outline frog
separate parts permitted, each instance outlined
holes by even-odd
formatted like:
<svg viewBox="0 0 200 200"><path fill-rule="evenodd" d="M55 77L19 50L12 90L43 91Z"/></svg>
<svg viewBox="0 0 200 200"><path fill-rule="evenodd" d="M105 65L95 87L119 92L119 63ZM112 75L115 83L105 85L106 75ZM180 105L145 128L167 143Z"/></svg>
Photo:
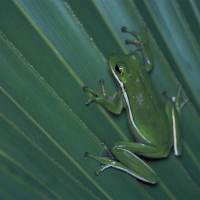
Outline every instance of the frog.
<svg viewBox="0 0 200 200"><path fill-rule="evenodd" d="M100 80L100 84L102 89L102 93L97 92L85 86L83 88L84 91L89 93L92 95L85 104L88 105L92 102L96 102L109 111L117 115L124 109L126 110L128 123L132 134L134 138L134 141L119 141L112 144L109 151L105 144L102 143L104 150L109 152L109 156L95 156L85 151L85 156L93 159L101 163L101 165L94 175L98 175L104 170L110 167L121 170L131 175L137 179L154 185L158 179L156 174L146 163L142 158L159 159L167 158L173 146L175 156L180 156L182 152L180 124L181 112L184 105L188 102L187 98L183 99L181 94L182 92L182 87L180 84L176 96L170 97L165 91L164 94L167 97L165 107L161 102L152 83L149 73L153 67L153 58L148 44L146 23L141 32L132 31L125 27L121 28L123 32L133 35L136 38L131 40L126 40L126 44L134 44L136 48L127 54L122 54L116 53L109 56L109 66L111 71L119 86L119 90L112 96L108 96L105 89L103 80ZM143 63L137 51L141 51L143 56Z"/></svg>

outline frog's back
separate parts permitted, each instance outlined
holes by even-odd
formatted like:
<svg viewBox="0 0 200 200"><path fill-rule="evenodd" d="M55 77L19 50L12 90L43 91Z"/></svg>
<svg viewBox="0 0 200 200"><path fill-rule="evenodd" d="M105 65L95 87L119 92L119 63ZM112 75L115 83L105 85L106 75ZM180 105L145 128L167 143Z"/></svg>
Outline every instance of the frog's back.
<svg viewBox="0 0 200 200"><path fill-rule="evenodd" d="M164 107L161 103L156 93L149 76L144 68L139 70L138 75L137 75L129 80L129 85L125 85L125 90L129 92L127 92L127 99L124 94L128 114L129 122L133 130L135 138L139 141L148 144L154 144L158 145L162 140L162 144L171 145L172 143L172 138L168 135L170 135L170 127L166 113Z"/></svg>

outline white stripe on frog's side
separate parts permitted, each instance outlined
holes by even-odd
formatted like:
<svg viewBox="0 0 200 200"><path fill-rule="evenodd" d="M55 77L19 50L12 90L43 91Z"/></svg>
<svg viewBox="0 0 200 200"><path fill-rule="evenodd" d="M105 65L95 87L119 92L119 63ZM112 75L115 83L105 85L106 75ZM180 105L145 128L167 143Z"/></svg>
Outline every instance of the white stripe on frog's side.
<svg viewBox="0 0 200 200"><path fill-rule="evenodd" d="M123 95L125 99L126 103L128 107L128 109L130 120L133 126L142 138L149 143L151 142L149 141L141 134L136 125L134 122L134 121L131 109L130 104L126 91L125 91L123 83L121 82L113 70L112 71L121 88L123 93Z"/></svg>
<svg viewBox="0 0 200 200"><path fill-rule="evenodd" d="M177 142L177 138L176 123L174 111L174 106L172 109L172 120L173 130L174 144L174 153L177 157L179 154L178 150L177 146L178 146Z"/></svg>
<svg viewBox="0 0 200 200"><path fill-rule="evenodd" d="M116 161L112 162L115 163L110 165L107 167L112 167L126 172L135 177L143 181L154 184L157 182L155 181L151 181L146 178L143 177L139 175L131 169L130 169L124 165L125 166L121 167L119 166L122 165L123 165L123 164ZM155 175L156 176L153 170L142 160L137 156L134 154L132 154L133 158L134 156L136 160L137 159L151 171L151 173ZM125 151L129 153L131 152L125 149L122 150Z"/></svg>

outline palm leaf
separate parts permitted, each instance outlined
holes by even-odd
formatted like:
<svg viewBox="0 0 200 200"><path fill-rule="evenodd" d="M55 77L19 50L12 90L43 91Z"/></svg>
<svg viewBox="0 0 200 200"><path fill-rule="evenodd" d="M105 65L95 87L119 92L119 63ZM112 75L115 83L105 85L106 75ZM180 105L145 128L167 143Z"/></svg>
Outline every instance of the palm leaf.
<svg viewBox="0 0 200 200"><path fill-rule="evenodd" d="M12 0L14 1L0 1L0 56L1 60L0 69L0 156L1 161L0 166L1 179L0 184L0 193L1 199L125 199L181 199L197 199L200 195L199 187L200 181L199 171L200 167L199 144L200 139L199 130L200 99L198 80L200 76L199 41L199 11L200 5L198 1L153 0L149 1L145 0L126 1L120 0L112 1L100 0L75 0L62 1L46 0ZM104 78L107 92L112 95L118 87L108 68L107 57L114 52L128 53L132 47L125 45L123 41L130 36L121 32L121 27L126 26L134 30L140 31L145 21L148 26L148 36L155 63L151 76L155 88L163 104L165 100L161 93L165 90L171 95L175 94L180 82L190 101L184 109L181 122L184 152L182 157L177 158L172 154L166 159L158 160L148 160L147 162L159 177L159 182L154 186L138 181L129 175L118 170L108 169L97 177L93 175L93 171L100 165L95 161L84 158L84 152L88 151L97 155L102 152L101 141L105 141L108 146L117 141L124 140L133 140L128 126L125 112L117 117L109 113L96 104L86 107L83 103L90 97L82 91L82 86L87 85L96 90L100 90L98 80Z"/></svg>

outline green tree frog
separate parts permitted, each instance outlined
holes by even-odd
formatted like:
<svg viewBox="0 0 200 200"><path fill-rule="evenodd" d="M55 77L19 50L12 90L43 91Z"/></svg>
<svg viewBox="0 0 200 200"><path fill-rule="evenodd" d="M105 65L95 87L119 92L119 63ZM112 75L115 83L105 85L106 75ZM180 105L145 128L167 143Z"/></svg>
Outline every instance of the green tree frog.
<svg viewBox="0 0 200 200"><path fill-rule="evenodd" d="M176 97L168 98L167 99L165 107L160 102L151 81L148 73L153 67L152 56L147 43L146 25L145 25L141 34L123 27L121 31L130 33L137 38L134 40L126 40L127 44L132 43L136 45L136 49L129 54L112 54L109 59L109 66L119 86L120 90L112 97L107 97L103 81L100 81L102 89L102 94L99 93L85 86L84 91L91 93L92 97L85 104L89 105L92 101L96 102L111 112L119 115L121 111L124 107L127 112L127 116L131 131L136 141L135 142L127 141L121 141L114 143L111 147L111 152L114 158L105 156L95 156L86 152L85 155L94 159L103 164L95 173L97 175L105 169L111 167L124 171L138 179L153 184L157 182L157 176L153 171L139 156L157 159L167 157L173 145L174 148L174 154L178 157L181 153L181 140L179 120L180 118L181 110L188 100L189 99L182 100L181 93L181 85L179 88ZM144 66L143 68L139 55L135 52L141 49L144 59Z"/></svg>

